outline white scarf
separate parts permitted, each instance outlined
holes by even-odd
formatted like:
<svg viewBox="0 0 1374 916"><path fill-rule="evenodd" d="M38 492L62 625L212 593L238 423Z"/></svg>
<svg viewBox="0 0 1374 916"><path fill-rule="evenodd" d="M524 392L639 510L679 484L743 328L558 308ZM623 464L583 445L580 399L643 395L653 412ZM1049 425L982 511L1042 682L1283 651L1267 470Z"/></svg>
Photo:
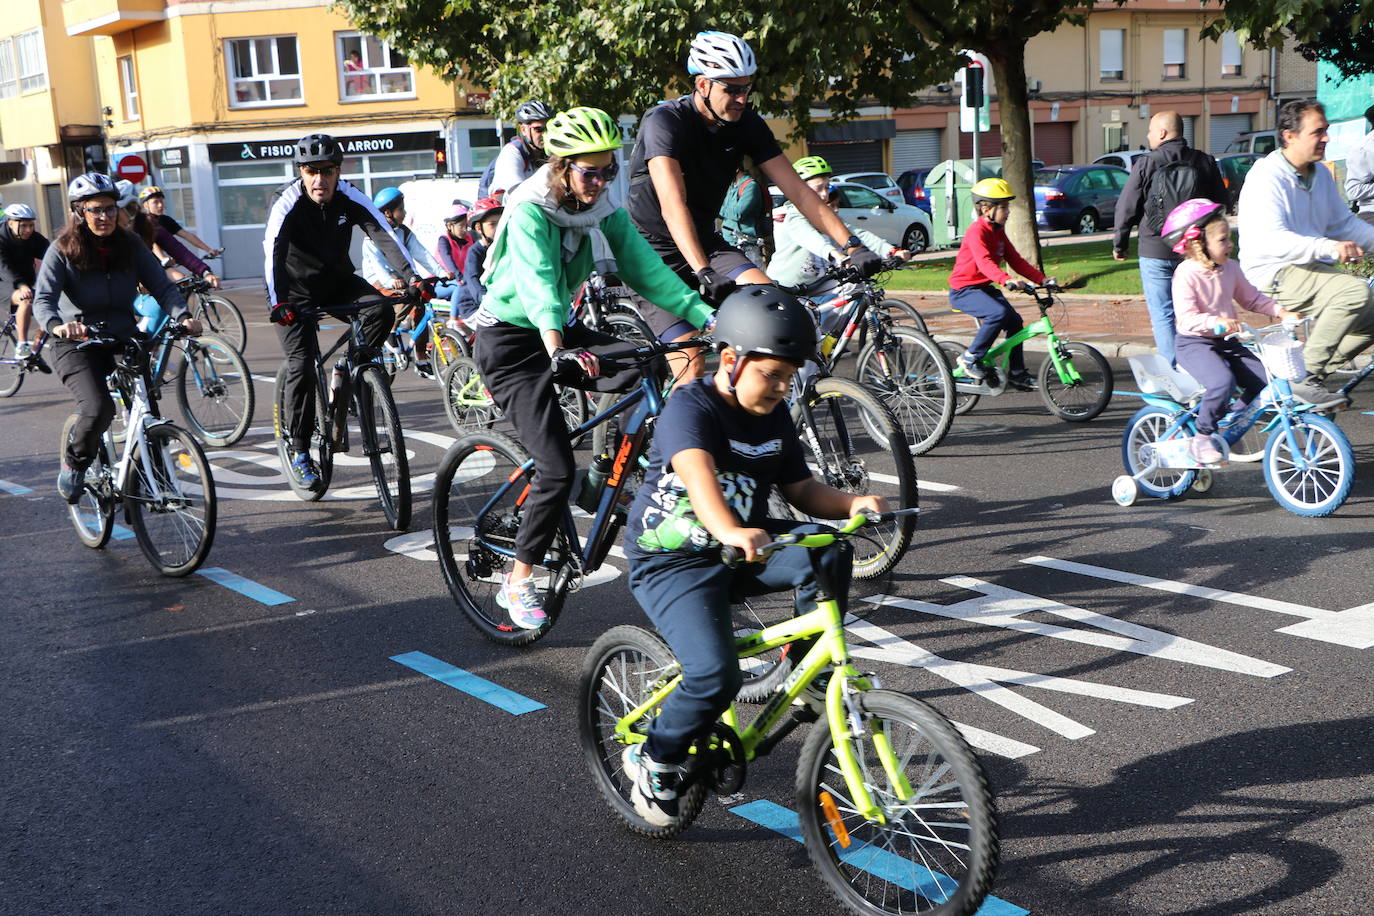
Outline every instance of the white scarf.
<svg viewBox="0 0 1374 916"><path fill-rule="evenodd" d="M530 201L542 209L548 219L562 230L562 259L566 264L576 256L584 238L590 240L595 270L603 275L615 273L617 261L599 224L622 206L622 195L617 185L608 186L589 209L577 212L570 211L561 205L560 198L551 186L549 164L545 164L506 195L503 201L504 210L492 243L493 252L504 247L501 243L508 219L516 206ZM491 269L492 261L488 260L484 273Z"/></svg>

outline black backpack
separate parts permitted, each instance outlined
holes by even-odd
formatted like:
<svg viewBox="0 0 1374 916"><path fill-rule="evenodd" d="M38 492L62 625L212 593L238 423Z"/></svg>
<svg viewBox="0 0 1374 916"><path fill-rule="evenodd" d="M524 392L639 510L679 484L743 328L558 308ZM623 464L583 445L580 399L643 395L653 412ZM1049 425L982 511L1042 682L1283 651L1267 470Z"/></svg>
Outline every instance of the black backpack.
<svg viewBox="0 0 1374 916"><path fill-rule="evenodd" d="M1161 234L1166 218L1173 209L1185 201L1198 197L1202 179L1198 166L1193 156L1189 155L1182 158L1165 162L1156 166L1150 177L1145 197L1143 221L1157 236Z"/></svg>

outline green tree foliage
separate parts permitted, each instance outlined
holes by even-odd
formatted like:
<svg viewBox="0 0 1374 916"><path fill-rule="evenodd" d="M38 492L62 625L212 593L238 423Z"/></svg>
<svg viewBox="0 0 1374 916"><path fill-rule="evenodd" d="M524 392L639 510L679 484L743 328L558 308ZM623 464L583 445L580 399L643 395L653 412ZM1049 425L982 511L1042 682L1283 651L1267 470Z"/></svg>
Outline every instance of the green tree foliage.
<svg viewBox="0 0 1374 916"><path fill-rule="evenodd" d="M1252 45L1260 48L1279 47L1294 40L1298 42L1297 49L1307 60L1324 60L1333 63L1348 77L1374 72L1374 0L1208 0L1218 8L1218 18L1204 33L1204 37L1216 38L1224 30L1234 29Z"/></svg>

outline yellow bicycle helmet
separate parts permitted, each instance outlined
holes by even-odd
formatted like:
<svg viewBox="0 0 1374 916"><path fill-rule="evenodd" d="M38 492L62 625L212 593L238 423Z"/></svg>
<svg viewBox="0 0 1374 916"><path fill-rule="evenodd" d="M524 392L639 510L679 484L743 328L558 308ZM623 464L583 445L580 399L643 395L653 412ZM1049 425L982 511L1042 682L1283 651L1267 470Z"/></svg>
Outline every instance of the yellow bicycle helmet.
<svg viewBox="0 0 1374 916"><path fill-rule="evenodd" d="M605 111L590 107L576 107L557 114L547 124L544 145L548 152L565 158L577 155L618 149L622 147L621 132L617 123Z"/></svg>
<svg viewBox="0 0 1374 916"><path fill-rule="evenodd" d="M819 176L833 175L833 170L826 160L819 156L807 156L794 161L794 168L802 180L806 181Z"/></svg>
<svg viewBox="0 0 1374 916"><path fill-rule="evenodd" d="M973 202L986 201L994 203L1007 202L1014 200L1016 196L1008 182L1001 178L986 178L975 183L970 192Z"/></svg>

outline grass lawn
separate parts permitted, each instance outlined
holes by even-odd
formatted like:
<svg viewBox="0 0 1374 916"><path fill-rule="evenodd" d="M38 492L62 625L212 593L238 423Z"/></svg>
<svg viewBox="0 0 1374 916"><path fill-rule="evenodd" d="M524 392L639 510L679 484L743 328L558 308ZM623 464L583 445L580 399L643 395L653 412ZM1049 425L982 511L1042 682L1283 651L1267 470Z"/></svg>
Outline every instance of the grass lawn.
<svg viewBox="0 0 1374 916"><path fill-rule="evenodd" d="M1125 261L1115 261L1112 257L1110 240L1042 247L1045 274L1058 279L1064 288L1077 292L1111 295L1142 295L1142 290L1136 254L1136 242L1133 237ZM948 290L948 277L953 265L954 255L952 250L948 258L916 262L888 276L884 285L886 289L937 292Z"/></svg>

